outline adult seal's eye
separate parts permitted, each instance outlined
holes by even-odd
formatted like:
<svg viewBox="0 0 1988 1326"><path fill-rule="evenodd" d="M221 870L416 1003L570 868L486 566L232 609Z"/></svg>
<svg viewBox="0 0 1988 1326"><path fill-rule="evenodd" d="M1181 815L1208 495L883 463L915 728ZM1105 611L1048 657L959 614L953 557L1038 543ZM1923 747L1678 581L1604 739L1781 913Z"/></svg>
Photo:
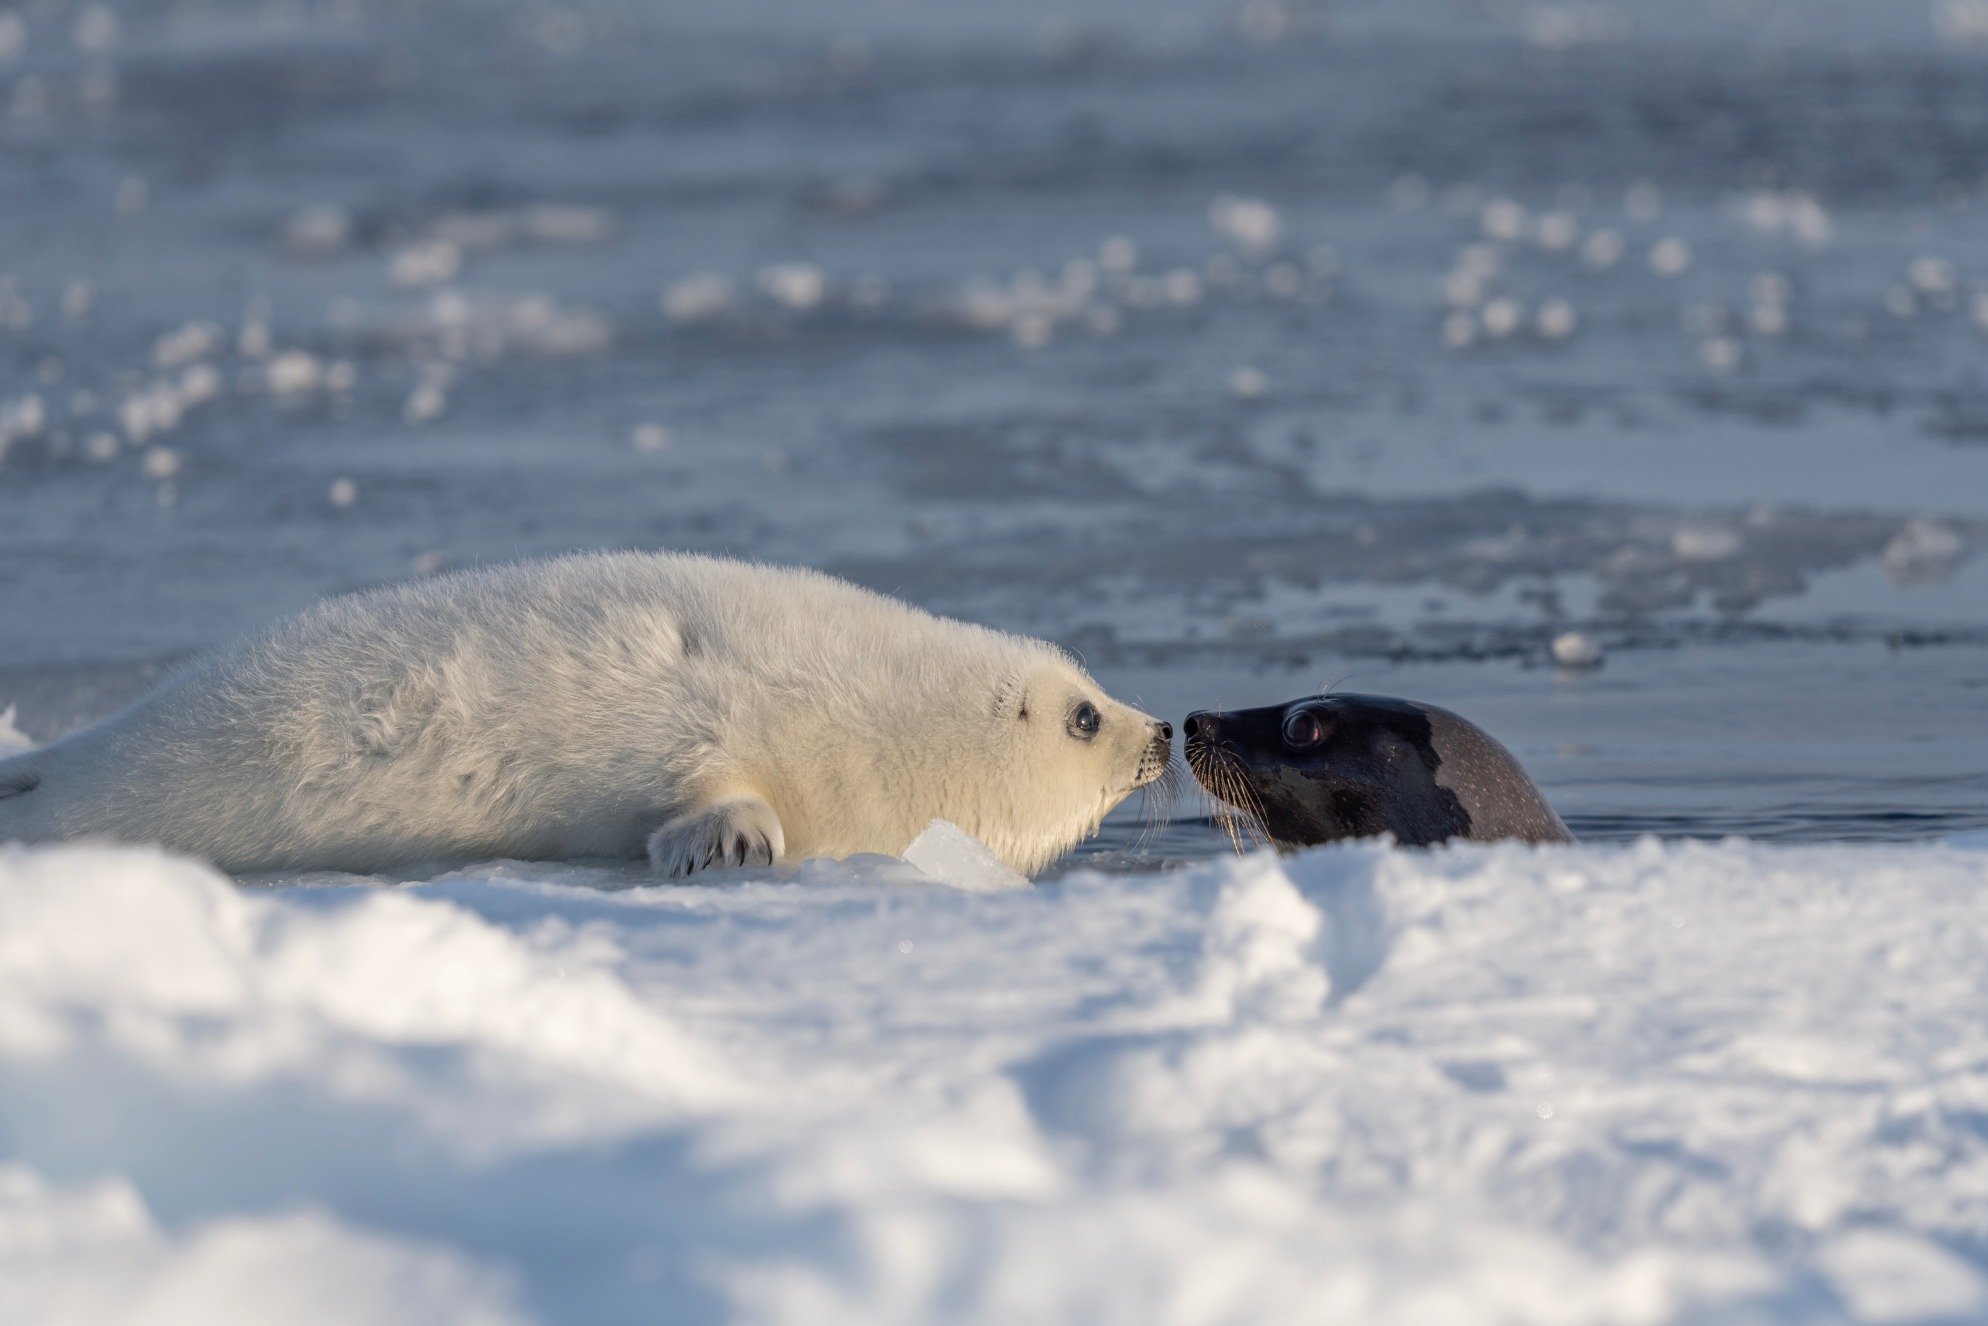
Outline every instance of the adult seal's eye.
<svg viewBox="0 0 1988 1326"><path fill-rule="evenodd" d="M1299 709L1286 718L1283 729L1284 740L1292 751L1302 751L1311 749L1322 743L1326 735L1325 722L1311 709Z"/></svg>
<svg viewBox="0 0 1988 1326"><path fill-rule="evenodd" d="M1082 702L1073 711L1070 720L1070 730L1073 735L1085 740L1093 739L1099 731L1101 721L1100 713L1094 705L1088 702Z"/></svg>

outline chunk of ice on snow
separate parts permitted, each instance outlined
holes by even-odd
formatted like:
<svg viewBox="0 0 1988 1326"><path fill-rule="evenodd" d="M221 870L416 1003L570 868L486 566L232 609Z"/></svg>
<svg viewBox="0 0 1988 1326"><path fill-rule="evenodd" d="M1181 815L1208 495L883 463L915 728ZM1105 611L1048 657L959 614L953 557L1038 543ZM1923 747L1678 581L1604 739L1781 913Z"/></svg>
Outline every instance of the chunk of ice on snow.
<svg viewBox="0 0 1988 1326"><path fill-rule="evenodd" d="M4 710L0 710L0 758L34 749L36 743L18 728L16 706L10 703Z"/></svg>
<svg viewBox="0 0 1988 1326"><path fill-rule="evenodd" d="M934 819L904 851L902 859L926 875L963 891L974 892L1011 891L1031 887L1028 880L1008 867L981 841L944 819Z"/></svg>

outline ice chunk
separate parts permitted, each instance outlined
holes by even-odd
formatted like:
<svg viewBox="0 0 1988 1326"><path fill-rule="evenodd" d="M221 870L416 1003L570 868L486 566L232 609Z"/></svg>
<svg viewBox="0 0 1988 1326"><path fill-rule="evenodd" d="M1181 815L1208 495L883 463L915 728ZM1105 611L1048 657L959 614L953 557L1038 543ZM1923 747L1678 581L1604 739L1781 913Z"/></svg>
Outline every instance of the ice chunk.
<svg viewBox="0 0 1988 1326"><path fill-rule="evenodd" d="M1602 646L1586 634L1578 631L1568 631L1557 636L1551 641L1550 650L1554 663L1567 668L1591 668L1600 666L1605 656Z"/></svg>
<svg viewBox="0 0 1988 1326"><path fill-rule="evenodd" d="M33 749L36 743L18 728L16 706L10 703L4 710L0 710L0 758Z"/></svg>
<svg viewBox="0 0 1988 1326"><path fill-rule="evenodd" d="M1965 556L1967 544L1955 530L1939 521L1927 518L1916 518L1907 522L1882 551L1882 561L1887 574L1896 585L1932 584L1950 574Z"/></svg>
<svg viewBox="0 0 1988 1326"><path fill-rule="evenodd" d="M966 892L1003 892L1030 888L1029 881L1009 868L981 841L946 820L934 819L905 850L901 859L934 879Z"/></svg>

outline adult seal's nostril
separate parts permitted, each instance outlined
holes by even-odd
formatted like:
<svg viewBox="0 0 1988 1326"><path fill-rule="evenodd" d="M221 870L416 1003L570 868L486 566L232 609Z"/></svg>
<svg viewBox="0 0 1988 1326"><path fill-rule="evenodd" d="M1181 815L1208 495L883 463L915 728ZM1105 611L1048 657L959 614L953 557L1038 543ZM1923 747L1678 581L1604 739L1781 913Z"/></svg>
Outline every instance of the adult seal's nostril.
<svg viewBox="0 0 1988 1326"><path fill-rule="evenodd" d="M1217 716L1209 711L1196 711L1188 716L1183 722L1183 732L1185 737L1190 740L1202 738L1213 741L1218 727Z"/></svg>

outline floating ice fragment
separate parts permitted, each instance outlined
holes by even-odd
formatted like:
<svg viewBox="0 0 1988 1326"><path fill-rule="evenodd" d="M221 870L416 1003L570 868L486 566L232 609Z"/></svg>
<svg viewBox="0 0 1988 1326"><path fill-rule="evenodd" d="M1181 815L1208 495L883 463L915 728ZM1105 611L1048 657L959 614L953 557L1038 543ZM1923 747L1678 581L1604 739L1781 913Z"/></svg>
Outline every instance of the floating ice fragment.
<svg viewBox="0 0 1988 1326"><path fill-rule="evenodd" d="M1249 254L1260 257L1278 246L1283 236L1283 220L1276 207L1264 200L1224 194L1217 197L1210 205L1209 217L1211 226L1221 235Z"/></svg>
<svg viewBox="0 0 1988 1326"><path fill-rule="evenodd" d="M351 240L353 225L349 212L342 207L331 204L314 204L299 209L285 221L280 236L283 246L297 253L312 255L329 255L343 249Z"/></svg>
<svg viewBox="0 0 1988 1326"><path fill-rule="evenodd" d="M447 410L447 398L445 380L432 374L420 382L404 404L402 413L404 421L410 424L424 424L440 418Z"/></svg>
<svg viewBox="0 0 1988 1326"><path fill-rule="evenodd" d="M1491 239L1508 243L1518 240L1524 232L1528 219L1526 209L1514 200L1502 197L1493 200L1486 205L1480 217L1480 224L1484 234Z"/></svg>
<svg viewBox="0 0 1988 1326"><path fill-rule="evenodd" d="M1908 280L1911 286L1926 295L1938 297L1952 295L1958 286L1958 275L1953 263L1943 258L1932 256L1921 256L1913 261L1908 268Z"/></svg>
<svg viewBox="0 0 1988 1326"><path fill-rule="evenodd" d="M636 451L647 454L659 453L668 449L673 441L671 430L661 424L650 422L637 425L631 432L631 444Z"/></svg>
<svg viewBox="0 0 1988 1326"><path fill-rule="evenodd" d="M1739 342L1729 337L1720 336L1706 339L1699 345L1699 357L1702 364L1710 371L1721 374L1733 372L1739 367L1743 357L1743 349Z"/></svg>
<svg viewBox="0 0 1988 1326"><path fill-rule="evenodd" d="M72 321L79 321L89 315L95 304L95 288L88 280L74 279L65 286L60 301L60 306L64 317Z"/></svg>
<svg viewBox="0 0 1988 1326"><path fill-rule="evenodd" d="M1261 397L1268 391L1269 379L1265 373L1255 367L1245 366L1236 369L1230 374L1227 383L1230 394L1240 400L1253 400Z"/></svg>
<svg viewBox="0 0 1988 1326"><path fill-rule="evenodd" d="M1651 270L1660 277L1673 278L1681 275L1688 270L1692 262L1692 251L1687 241L1677 236L1666 236L1655 243L1649 251L1648 262Z"/></svg>
<svg viewBox="0 0 1988 1326"><path fill-rule="evenodd" d="M528 238L543 243L576 244L595 244L610 238L615 231L615 216L602 208L570 204L540 204L527 209L522 217L522 228Z"/></svg>
<svg viewBox="0 0 1988 1326"><path fill-rule="evenodd" d="M1789 325L1789 314L1784 304L1769 302L1762 302L1755 305L1749 312L1748 322L1754 332L1764 337L1777 337L1785 334Z"/></svg>
<svg viewBox="0 0 1988 1326"><path fill-rule="evenodd" d="M934 819L903 852L902 859L934 880L964 891L981 893L1023 890L1031 887L1028 880L1008 867L984 843L944 819Z"/></svg>
<svg viewBox="0 0 1988 1326"><path fill-rule="evenodd" d="M115 44L119 30L119 22L116 13L106 4L94 3L87 6L79 13L72 26L72 39L78 48L91 54L104 54Z"/></svg>
<svg viewBox="0 0 1988 1326"><path fill-rule="evenodd" d="M1128 237L1120 235L1107 238L1100 246L1099 265L1108 273L1123 274L1132 271L1137 265L1139 254L1138 245Z"/></svg>
<svg viewBox="0 0 1988 1326"><path fill-rule="evenodd" d="M1671 540L1673 553L1679 560L1698 562L1724 560L1737 555L1742 547L1743 542L1738 532L1722 526L1684 526L1674 531Z"/></svg>
<svg viewBox="0 0 1988 1326"><path fill-rule="evenodd" d="M1944 40L1958 44L1988 41L1988 0L1941 0L1933 9L1933 22L1936 30Z"/></svg>
<svg viewBox="0 0 1988 1326"><path fill-rule="evenodd" d="M1600 666L1605 658L1604 650L1599 643L1584 633L1577 631L1568 631L1554 637L1550 645L1550 652L1554 662L1561 667L1582 669Z"/></svg>
<svg viewBox="0 0 1988 1326"><path fill-rule="evenodd" d="M1809 247L1821 247L1829 242L1833 234L1833 224L1825 209L1814 199L1805 195L1796 195L1791 205L1789 227L1798 240Z"/></svg>
<svg viewBox="0 0 1988 1326"><path fill-rule="evenodd" d="M1482 311L1482 321L1485 332L1493 338L1500 339L1510 336L1517 331L1524 319L1525 311L1523 305L1512 297L1501 297L1488 302Z"/></svg>
<svg viewBox="0 0 1988 1326"><path fill-rule="evenodd" d="M167 447L154 445L145 450L141 464L142 472L147 479L162 483L178 476L184 466L179 453Z"/></svg>
<svg viewBox="0 0 1988 1326"><path fill-rule="evenodd" d="M1966 545L1960 534L1946 524L1930 518L1921 517L1910 520L1887 544L1882 553L1882 563L1891 582L1902 586L1935 582L1945 577L1956 567L1966 552Z"/></svg>
<svg viewBox="0 0 1988 1326"><path fill-rule="evenodd" d="M16 62L24 53L28 44L28 30L25 22L18 13L11 10L0 11L0 67Z"/></svg>
<svg viewBox="0 0 1988 1326"><path fill-rule="evenodd" d="M193 322L162 336L153 344L152 359L155 366L162 369L175 368L208 356L218 351L224 340L222 329L212 322Z"/></svg>
<svg viewBox="0 0 1988 1326"><path fill-rule="evenodd" d="M508 309L508 320L515 343L524 348L545 355L574 357L600 353L613 343L614 326L606 316L592 310L564 307L542 294L522 298ZM502 348L501 341L492 347L492 353Z"/></svg>
<svg viewBox="0 0 1988 1326"><path fill-rule="evenodd" d="M16 439L33 437L41 433L47 422L47 413L44 401L38 393L30 393L0 406L0 448Z"/></svg>
<svg viewBox="0 0 1988 1326"><path fill-rule="evenodd" d="M1556 210L1540 215L1534 226L1534 240L1542 250L1549 252L1563 252L1573 247L1578 235L1578 221L1571 213L1563 210Z"/></svg>
<svg viewBox="0 0 1988 1326"><path fill-rule="evenodd" d="M819 305L827 293L827 279L821 269L809 263L796 261L769 265L761 269L757 278L761 290L778 303L794 311L808 311Z"/></svg>
<svg viewBox="0 0 1988 1326"><path fill-rule="evenodd" d="M1443 321L1441 331L1445 345L1454 350L1466 349L1475 343L1477 336L1477 322L1471 313L1458 311L1449 314Z"/></svg>
<svg viewBox="0 0 1988 1326"><path fill-rule="evenodd" d="M100 431L90 435L83 444L83 453L86 459L97 464L105 464L114 460L119 454L121 447L119 440L115 434L105 431Z"/></svg>
<svg viewBox="0 0 1988 1326"><path fill-rule="evenodd" d="M392 284L405 289L437 285L455 278L461 269L462 251L458 244L445 240L433 239L418 242L400 250L390 259L388 275Z"/></svg>
<svg viewBox="0 0 1988 1326"><path fill-rule="evenodd" d="M333 508L342 510L349 508L356 502L358 495L358 487L355 481L346 477L339 477L333 481L329 488L328 499Z"/></svg>
<svg viewBox="0 0 1988 1326"><path fill-rule="evenodd" d="M289 350L276 355L269 363L266 374L267 387L272 395L285 402L296 402L316 391L321 384L323 373L322 366L315 356L303 350Z"/></svg>
<svg viewBox="0 0 1988 1326"><path fill-rule="evenodd" d="M1170 302L1179 306L1190 306L1199 302L1202 296L1202 284L1199 275L1191 269L1179 268L1168 272L1162 279L1166 295ZM1291 269L1294 277L1296 269Z"/></svg>
<svg viewBox="0 0 1988 1326"><path fill-rule="evenodd" d="M178 389L180 398L188 406L204 404L218 395L222 385L221 374L212 364L196 363L188 366L181 376Z"/></svg>
<svg viewBox="0 0 1988 1326"><path fill-rule="evenodd" d="M1564 299L1554 298L1543 304L1538 311L1535 322L1539 335L1547 340L1562 340L1572 335L1578 324L1578 315L1572 305Z"/></svg>

